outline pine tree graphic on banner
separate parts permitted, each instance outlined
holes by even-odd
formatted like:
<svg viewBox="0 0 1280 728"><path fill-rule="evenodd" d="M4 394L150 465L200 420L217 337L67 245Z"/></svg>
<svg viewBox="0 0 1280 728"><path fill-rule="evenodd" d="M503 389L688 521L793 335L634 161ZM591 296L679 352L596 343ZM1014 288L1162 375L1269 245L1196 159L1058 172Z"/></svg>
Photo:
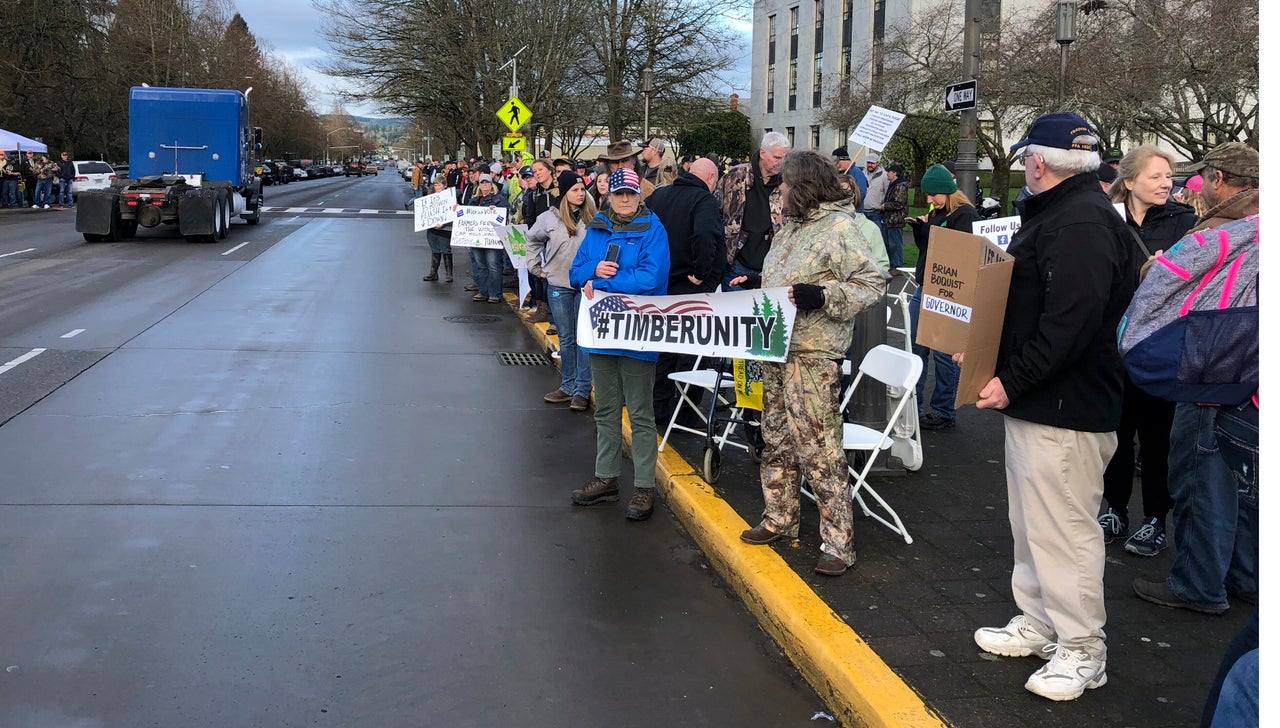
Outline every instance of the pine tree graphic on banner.
<svg viewBox="0 0 1280 728"><path fill-rule="evenodd" d="M767 294L763 294L763 304L760 300L753 301L753 314L767 320L773 317L774 321L769 343L763 342L764 334L761 327L757 324L752 326L750 353L762 356L780 357L786 351L785 328L785 320L781 310L775 310L774 303Z"/></svg>

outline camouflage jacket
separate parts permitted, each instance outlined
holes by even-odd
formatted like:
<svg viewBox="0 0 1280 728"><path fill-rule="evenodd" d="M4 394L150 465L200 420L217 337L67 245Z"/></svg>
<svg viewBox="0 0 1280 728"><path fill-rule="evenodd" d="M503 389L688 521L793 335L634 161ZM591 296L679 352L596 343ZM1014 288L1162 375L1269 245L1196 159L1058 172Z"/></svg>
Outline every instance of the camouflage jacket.
<svg viewBox="0 0 1280 728"><path fill-rule="evenodd" d="M758 152L752 155L752 161L735 166L721 177L713 193L720 207L720 215L725 227L725 242L727 250L727 262L731 264L745 241L746 235L742 228L742 224L747 191L754 182L754 165ZM780 184L770 195L770 215L773 222L773 233L777 234L783 223L783 202Z"/></svg>
<svg viewBox="0 0 1280 728"><path fill-rule="evenodd" d="M762 287L787 287L801 282L822 286L825 298L823 308L797 312L788 356L804 356L839 360L844 357L852 339L854 315L867 308L880 303L886 291L885 279L872 259L869 244L840 202L825 203L804 223L791 217L774 238L762 272Z"/></svg>

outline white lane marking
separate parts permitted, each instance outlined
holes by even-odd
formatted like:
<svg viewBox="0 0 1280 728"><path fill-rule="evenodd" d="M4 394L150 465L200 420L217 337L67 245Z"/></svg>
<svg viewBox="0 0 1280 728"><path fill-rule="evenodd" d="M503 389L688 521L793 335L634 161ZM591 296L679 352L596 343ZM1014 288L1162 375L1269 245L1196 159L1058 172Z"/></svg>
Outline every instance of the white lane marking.
<svg viewBox="0 0 1280 728"><path fill-rule="evenodd" d="M220 254L224 256L231 254L253 241L246 241Z"/></svg>
<svg viewBox="0 0 1280 728"><path fill-rule="evenodd" d="M14 368L46 351L46 348L37 348L0 366L0 375Z"/></svg>
<svg viewBox="0 0 1280 728"><path fill-rule="evenodd" d="M325 213L342 213L346 212L346 208L326 208L322 211Z"/></svg>
<svg viewBox="0 0 1280 728"><path fill-rule="evenodd" d="M69 339L74 337L84 332L86 330L81 328L82 329L74 329L63 335L59 338L65 339Z"/></svg>
<svg viewBox="0 0 1280 728"><path fill-rule="evenodd" d="M304 207L290 207L285 210L285 212L290 213L297 213L306 212L308 208Z"/></svg>
<svg viewBox="0 0 1280 728"><path fill-rule="evenodd" d="M30 248L26 249L3 254L0 254L0 258L7 257L24 253L31 252L35 251L35 248Z"/></svg>

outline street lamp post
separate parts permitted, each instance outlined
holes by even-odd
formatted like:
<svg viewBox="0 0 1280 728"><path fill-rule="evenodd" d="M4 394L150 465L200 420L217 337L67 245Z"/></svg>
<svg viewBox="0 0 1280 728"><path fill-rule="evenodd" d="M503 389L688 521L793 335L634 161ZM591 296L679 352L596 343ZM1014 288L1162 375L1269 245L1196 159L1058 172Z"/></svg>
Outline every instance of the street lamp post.
<svg viewBox="0 0 1280 728"><path fill-rule="evenodd" d="M1079 5L1078 0L1058 0L1058 16L1056 40L1060 46L1060 61L1058 95L1058 107L1060 110L1065 102L1065 90L1068 55L1068 47L1076 38L1076 18Z"/></svg>
<svg viewBox="0 0 1280 728"><path fill-rule="evenodd" d="M653 72L650 67L646 67L641 70L641 90L644 95L645 100L644 104L643 137L646 144L649 138L649 125L650 101L653 90Z"/></svg>
<svg viewBox="0 0 1280 728"><path fill-rule="evenodd" d="M329 139L332 135L341 131L354 131L349 128L339 128L327 133L326 134L326 164L332 164L331 155L331 151L333 147L329 146Z"/></svg>

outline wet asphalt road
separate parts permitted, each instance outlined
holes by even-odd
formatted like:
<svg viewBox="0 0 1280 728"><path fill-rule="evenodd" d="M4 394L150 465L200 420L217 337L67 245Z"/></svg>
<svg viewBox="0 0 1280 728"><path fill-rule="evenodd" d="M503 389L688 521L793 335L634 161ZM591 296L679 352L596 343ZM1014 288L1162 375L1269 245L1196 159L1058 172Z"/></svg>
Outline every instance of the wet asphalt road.
<svg viewBox="0 0 1280 728"><path fill-rule="evenodd" d="M531 352L534 344L509 308L472 303L461 286L421 282L427 251L407 215L267 212L256 228L237 221L227 241L189 244L172 232L144 231L136 242L86 245L74 231L72 211L0 215L0 363L25 360L0 374L0 664L0 725L13 728L173 726L802 726L823 706L665 510L643 525L623 520L621 503L574 509L567 492L590 477L594 438L590 416L543 404L540 395L559 383L554 367L502 366L495 352ZM267 190L268 206L401 210L408 186L386 171L376 177L309 181ZM446 316L495 315L490 323L454 323Z"/></svg>

